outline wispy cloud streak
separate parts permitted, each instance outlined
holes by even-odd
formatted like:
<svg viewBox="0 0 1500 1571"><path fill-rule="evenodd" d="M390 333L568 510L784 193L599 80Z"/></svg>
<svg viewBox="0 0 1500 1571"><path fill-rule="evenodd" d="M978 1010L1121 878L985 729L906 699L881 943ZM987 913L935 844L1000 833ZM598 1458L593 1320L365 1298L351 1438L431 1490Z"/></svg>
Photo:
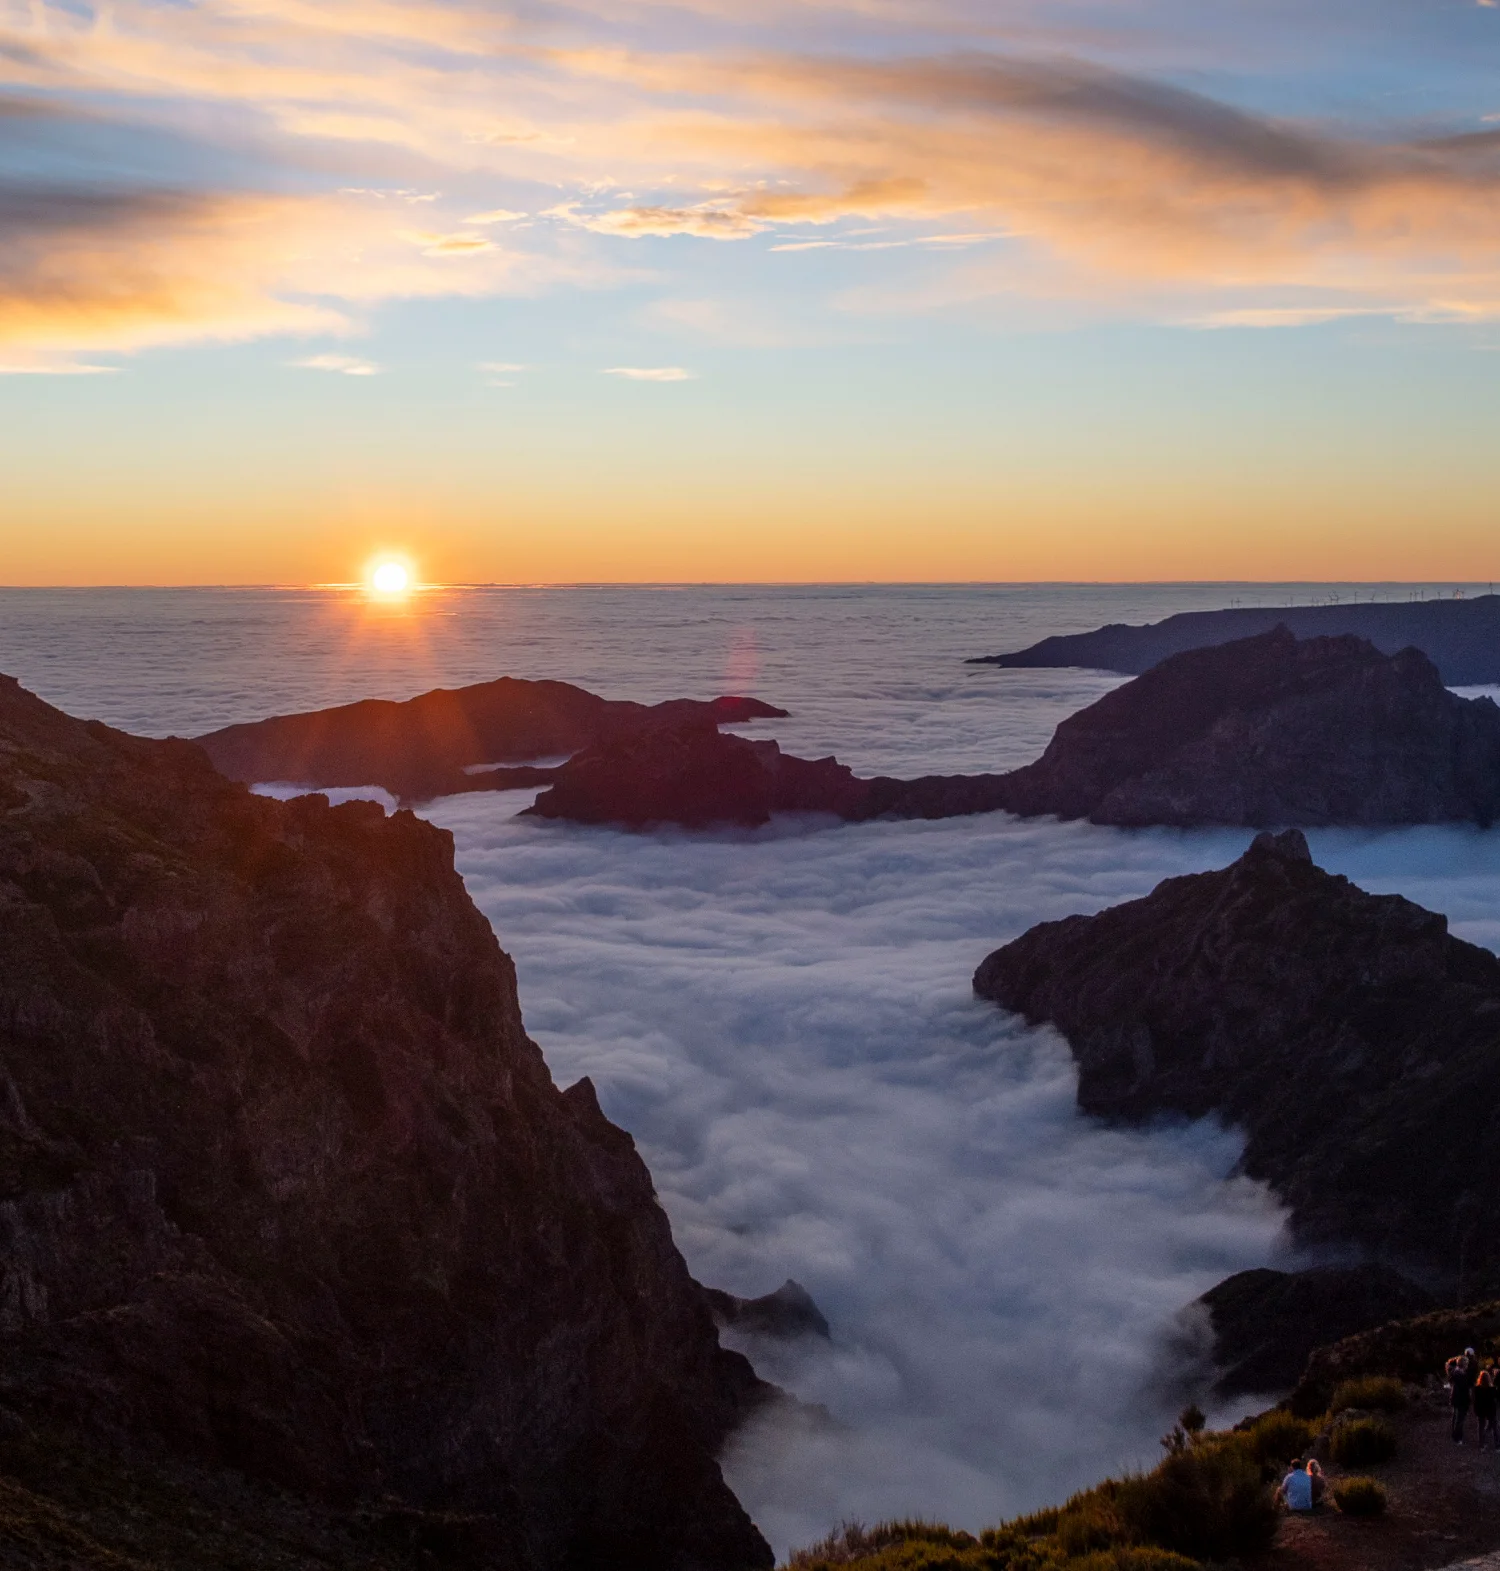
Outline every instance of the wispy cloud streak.
<svg viewBox="0 0 1500 1571"><path fill-rule="evenodd" d="M1160 37L1172 17L1200 38L1176 0L1108 7L794 0L752 8L735 0L689 0L668 9L613 0L516 12L446 0L224 0L191 8L128 0L92 15L55 0L0 3L0 151L22 123L51 115L164 131L211 152L236 173L122 190L104 162L92 186L0 184L0 342L42 355L277 332L324 331L362 304L407 296L527 288L620 266L635 241L759 242L782 253L850 245L849 225L893 226L865 250L1005 236L994 257L937 272L904 305L964 306L987 295L1065 299L1177 320L1272 324L1369 311L1415 319L1470 320L1500 313L1500 134L1474 127L1344 126L1309 115L1279 115L1197 91L1142 62L1122 67L1129 35ZM876 290L864 303L897 308Z"/></svg>

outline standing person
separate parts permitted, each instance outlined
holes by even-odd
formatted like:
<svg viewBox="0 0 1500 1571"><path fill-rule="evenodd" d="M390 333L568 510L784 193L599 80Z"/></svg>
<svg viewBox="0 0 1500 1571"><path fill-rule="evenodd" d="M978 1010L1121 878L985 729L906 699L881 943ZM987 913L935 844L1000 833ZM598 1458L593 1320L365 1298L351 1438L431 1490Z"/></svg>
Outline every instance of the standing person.
<svg viewBox="0 0 1500 1571"><path fill-rule="evenodd" d="M1496 1388L1491 1371L1487 1369L1480 1373L1472 1393L1472 1405L1478 1424L1478 1447L1482 1451L1487 1433L1490 1439L1492 1450L1500 1451L1500 1432L1497 1428L1497 1411L1500 1407L1500 1391Z"/></svg>
<svg viewBox="0 0 1500 1571"><path fill-rule="evenodd" d="M1451 1395L1450 1399L1453 1415L1451 1436L1454 1443L1463 1445L1465 1427L1471 1403L1471 1395L1474 1385L1477 1360L1473 1349L1466 1349L1463 1356L1449 1361L1447 1372Z"/></svg>

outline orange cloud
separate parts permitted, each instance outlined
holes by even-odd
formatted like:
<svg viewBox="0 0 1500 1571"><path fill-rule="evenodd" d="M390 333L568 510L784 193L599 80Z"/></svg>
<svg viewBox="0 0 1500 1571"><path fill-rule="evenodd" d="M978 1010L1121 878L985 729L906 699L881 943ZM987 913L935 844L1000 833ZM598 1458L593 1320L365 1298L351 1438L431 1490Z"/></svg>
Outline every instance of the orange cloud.
<svg viewBox="0 0 1500 1571"><path fill-rule="evenodd" d="M674 236L824 249L816 232L853 220L895 226L872 247L947 235L1008 237L990 261L957 263L900 297L865 294L863 305L891 310L1001 296L1100 302L1179 320L1269 325L1377 310L1414 319L1471 320L1500 314L1500 134L1487 132L1435 141L1362 141L1316 125L1285 122L1087 61L970 51L931 59L898 53L904 29L980 35L974 7L909 0L783 0L775 14L841 15L850 39L876 28L883 50L839 59L713 47L714 26L763 20L744 0L698 0L679 8L700 21L709 41L694 53L620 47L611 30L654 13L634 0L594 0L540 20L455 0L221 0L187 9L123 0L91 17L53 0L0 9L0 77L59 97L86 87L136 104L135 115L188 118L184 105L230 106L284 160L316 157L361 174L422 160L434 179L546 182L569 192L527 231L530 261L475 230L519 215L469 197L412 231L345 196L137 198L133 209L38 229L0 262L0 342L32 344L38 353L338 327L351 303L419 293L483 293L563 269L540 260L560 226L610 242ZM1040 8L1020 3L998 8L1016 37L1039 25Z"/></svg>

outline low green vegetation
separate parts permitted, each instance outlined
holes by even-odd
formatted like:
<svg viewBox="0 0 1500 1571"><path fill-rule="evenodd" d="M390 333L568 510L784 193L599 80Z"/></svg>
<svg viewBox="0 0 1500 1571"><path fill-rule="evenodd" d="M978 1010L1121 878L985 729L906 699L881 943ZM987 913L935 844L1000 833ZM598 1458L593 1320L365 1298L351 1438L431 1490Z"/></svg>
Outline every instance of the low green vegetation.
<svg viewBox="0 0 1500 1571"><path fill-rule="evenodd" d="M1387 1503L1386 1491L1381 1484L1370 1478L1357 1476L1340 1480L1333 1486L1332 1495L1335 1503L1341 1512L1349 1516L1366 1517L1378 1516L1385 1511Z"/></svg>
<svg viewBox="0 0 1500 1571"><path fill-rule="evenodd" d="M888 1523L871 1529L853 1523L791 1557L787 1571L829 1571L856 1565L863 1571L1195 1571L1204 1563L1249 1557L1271 1546L1280 1514L1272 1496L1289 1457L1309 1449L1316 1427L1278 1410L1229 1432L1205 1432L1200 1414L1190 1408L1163 1442L1167 1454L1153 1470L1105 1482L1070 1499L1065 1505L1021 1518L975 1536L921 1521Z"/></svg>
<svg viewBox="0 0 1500 1571"><path fill-rule="evenodd" d="M1391 1426L1380 1418L1355 1418L1338 1423L1334 1428L1331 1439L1331 1454L1335 1462L1344 1467L1356 1467L1378 1465L1391 1459L1397 1451L1397 1437Z"/></svg>
<svg viewBox="0 0 1500 1571"><path fill-rule="evenodd" d="M1367 1376L1342 1382L1336 1387L1329 1405L1329 1413L1336 1414L1347 1410L1397 1412L1403 1411L1408 1403L1407 1390L1399 1380L1383 1376Z"/></svg>

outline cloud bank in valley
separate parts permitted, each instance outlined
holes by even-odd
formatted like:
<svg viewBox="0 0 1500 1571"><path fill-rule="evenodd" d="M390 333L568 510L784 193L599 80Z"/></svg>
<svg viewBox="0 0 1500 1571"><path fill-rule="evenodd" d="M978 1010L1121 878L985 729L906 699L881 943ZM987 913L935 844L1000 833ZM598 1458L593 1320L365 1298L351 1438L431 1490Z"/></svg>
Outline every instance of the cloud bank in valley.
<svg viewBox="0 0 1500 1571"><path fill-rule="evenodd" d="M455 831L464 878L518 964L526 1019L561 1082L592 1075L607 1111L636 1135L693 1270L710 1284L758 1295L792 1275L807 1286L834 1325L834 1345L753 1346L758 1366L808 1401L824 1403L842 1428L779 1422L750 1431L727 1462L732 1481L779 1550L820 1535L841 1518L927 1513L977 1528L1151 1456L1179 1393L1153 1387L1176 1311L1227 1273L1274 1257L1282 1229L1279 1208L1248 1180L1228 1180L1240 1142L1213 1126L1145 1132L1103 1130L1075 1113L1075 1075L1065 1046L972 999L968 976L987 949L1037 920L1144 892L1164 874L1233 854L1242 838L1119 837L1085 827L986 820L846 829L787 825L750 836L623 835L514 821L516 796L451 799L429 813Z"/></svg>

